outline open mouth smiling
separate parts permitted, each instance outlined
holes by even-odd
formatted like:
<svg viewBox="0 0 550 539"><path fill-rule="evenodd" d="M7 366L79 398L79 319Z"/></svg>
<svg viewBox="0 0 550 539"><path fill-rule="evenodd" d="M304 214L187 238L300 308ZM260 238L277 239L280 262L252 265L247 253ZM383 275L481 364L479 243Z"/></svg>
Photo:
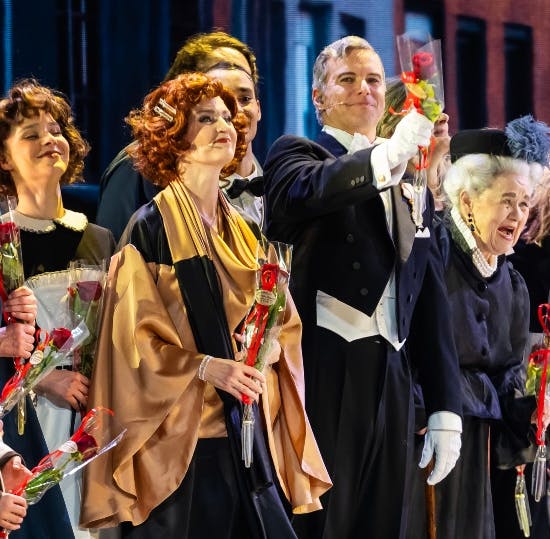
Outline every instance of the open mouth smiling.
<svg viewBox="0 0 550 539"><path fill-rule="evenodd" d="M513 241L514 235L516 228L511 226L502 226L497 229L497 230L502 237L509 241Z"/></svg>
<svg viewBox="0 0 550 539"><path fill-rule="evenodd" d="M53 151L48 151L43 153L38 156L40 157L45 157L56 158L61 156L61 152L57 150L51 150Z"/></svg>

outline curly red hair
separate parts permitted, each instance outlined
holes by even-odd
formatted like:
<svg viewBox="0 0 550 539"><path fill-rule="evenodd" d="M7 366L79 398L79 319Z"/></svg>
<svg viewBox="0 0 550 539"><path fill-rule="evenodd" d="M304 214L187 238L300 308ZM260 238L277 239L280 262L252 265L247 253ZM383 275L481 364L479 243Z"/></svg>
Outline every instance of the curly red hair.
<svg viewBox="0 0 550 539"><path fill-rule="evenodd" d="M245 133L248 121L243 113L239 112L237 102L232 93L220 82L200 73L187 73L167 81L146 96L142 108L131 111L125 121L131 126L135 141L127 150L134 162L136 169L154 184L163 188L178 178L177 163L182 154L190 148L190 143L184 139L188 127L191 110L202 101L218 97L222 99L230 112L237 135L237 140L234 158L221 170L221 177L226 177L233 173L246 152ZM176 111L172 121L155 111L161 99Z"/></svg>
<svg viewBox="0 0 550 539"><path fill-rule="evenodd" d="M0 159L6 159L5 141L10 135L13 127L19 125L26 119L36 117L42 111L50 114L59 125L64 138L68 141L70 150L68 167L60 180L60 184L69 184L81 179L84 167L84 158L88 154L90 147L82 137L74 123L70 106L60 93L47 87L40 85L35 79L23 79L13 85L5 98L0 101ZM17 195L15 185L9 171L0 170L0 191L4 194Z"/></svg>

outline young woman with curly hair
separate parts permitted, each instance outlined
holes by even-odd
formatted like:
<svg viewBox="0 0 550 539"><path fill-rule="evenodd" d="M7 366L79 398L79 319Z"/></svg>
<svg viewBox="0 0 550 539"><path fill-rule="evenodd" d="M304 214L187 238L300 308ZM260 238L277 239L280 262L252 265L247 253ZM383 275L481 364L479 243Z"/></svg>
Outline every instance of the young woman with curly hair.
<svg viewBox="0 0 550 539"><path fill-rule="evenodd" d="M25 278L34 277L34 290L37 296L42 285L51 282L53 272L66 272L70 261L79 260L89 264L99 264L114 253L114 239L109 231L89 222L85 215L64 208L60 186L80 180L89 147L74 123L70 106L61 94L29 78L15 83L0 103L0 193L17 196L17 206L13 217L20 230L23 262ZM5 441L23 456L29 468L36 465L41 458L69 438L75 425L75 414L86 406L89 379L68 366L62 369L55 369L36 386L37 402L35 411L29 400L27 423L24 436L17 435L16 414L9 414L4 421ZM33 510L18 533L21 538L42 536L42 528L53 537L87 539L89 532L77 528L79 510L77 482L64 481L63 489L74 532L66 516L64 505L58 488ZM0 361L0 384L4 384L14 373L12 361ZM44 322L39 307L37 320L39 326ZM54 328L42 326L47 332ZM66 294L66 285L61 293Z"/></svg>

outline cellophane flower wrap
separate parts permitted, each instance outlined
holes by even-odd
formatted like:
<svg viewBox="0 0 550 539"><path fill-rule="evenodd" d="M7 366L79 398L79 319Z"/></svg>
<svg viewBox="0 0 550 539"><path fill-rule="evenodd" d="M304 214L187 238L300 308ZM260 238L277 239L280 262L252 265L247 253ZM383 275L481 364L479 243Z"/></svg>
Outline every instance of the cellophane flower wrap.
<svg viewBox="0 0 550 539"><path fill-rule="evenodd" d="M25 497L28 504L37 503L49 489L56 485L66 477L73 474L113 447L117 445L126 431L114 418L114 414L109 408L97 407L88 412L83 419L79 428L71 438L61 445L58 449L47 455L31 471L32 475L21 484L9 489L15 494Z"/></svg>
<svg viewBox="0 0 550 539"><path fill-rule="evenodd" d="M2 196L0 199L0 256L1 288L0 293L2 300L5 300L10 293L21 286L24 280L24 276L21 247L20 231L14 220L13 215L17 202L16 198L12 196Z"/></svg>
<svg viewBox="0 0 550 539"><path fill-rule="evenodd" d="M85 265L79 262L72 262L69 269L70 281L68 292L68 307L72 323L84 322L88 328L89 334L86 340L75 352L73 356L73 368L89 378L91 377L97 345L99 329L101 320L107 275L105 260L100 266Z"/></svg>
<svg viewBox="0 0 550 539"><path fill-rule="evenodd" d="M286 297L290 273L292 254L292 246L281 242L269 242L265 239L259 242L257 256L258 268L256 274L256 287L254 303L244 321L243 328L245 363L262 372L264 368L273 344L277 341L282 327L286 306ZM244 404L242 428L242 456L246 467L250 467L252 460L254 420L253 403L247 395L241 395Z"/></svg>
<svg viewBox="0 0 550 539"><path fill-rule="evenodd" d="M413 107L420 113L425 115L430 121L435 122L440 116L444 108L444 96L443 77L440 40L430 40L423 43L411 38L407 33L397 37L397 47L401 70L401 79L407 90L407 95L401 111L393 111L394 113L405 114ZM412 215L414 222L418 228L423 224L422 216L425 209L425 203L427 183L427 169L434 142L433 138L429 148L419 147L418 161L413 184L414 189Z"/></svg>
<svg viewBox="0 0 550 539"><path fill-rule="evenodd" d="M0 298L3 304L12 291L22 286L24 279L20 232L14 218L14 213L17 203L16 196L0 196ZM20 400L18 406L18 417L17 421L19 434L23 435L26 418L26 411L25 400ZM24 362L21 358L15 357L13 359L16 372L20 372L24 367ZM6 324L19 322L3 309L3 317Z"/></svg>
<svg viewBox="0 0 550 539"><path fill-rule="evenodd" d="M550 370L550 304L541 304L538 308L538 316L543 332L542 342L539 348L530 354L527 372L526 389L526 395L535 395L537 399L537 421L536 440L537 448L532 473L532 492L534 499L538 502L546 494L547 478L547 458L546 435L547 428L550 423L550 386L549 382Z"/></svg>
<svg viewBox="0 0 550 539"><path fill-rule="evenodd" d="M396 37L401 71L401 78L407 90L407 96L403 108L403 112L408 111L411 107L415 107L417 111L425 115L430 121L435 122L443 112L444 106L444 92L441 53L441 41L428 38L427 42L422 43L405 34Z"/></svg>
<svg viewBox="0 0 550 539"><path fill-rule="evenodd" d="M5 415L32 390L34 386L38 383L58 365L62 363L74 350L84 342L88 335L88 331L84 323L81 323L71 330L63 327L54 329L50 333L43 330L37 330L37 337L39 341L28 362L24 364L4 386L0 395L0 418Z"/></svg>

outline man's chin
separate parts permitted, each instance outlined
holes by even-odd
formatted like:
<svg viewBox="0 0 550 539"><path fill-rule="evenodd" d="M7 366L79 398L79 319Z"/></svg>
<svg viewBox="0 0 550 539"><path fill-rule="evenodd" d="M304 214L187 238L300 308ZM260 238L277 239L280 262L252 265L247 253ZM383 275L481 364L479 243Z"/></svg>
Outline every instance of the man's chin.
<svg viewBox="0 0 550 539"><path fill-rule="evenodd" d="M380 117L378 114L371 113L373 114L368 114L355 117L353 124L355 126L354 131L372 130L376 131L376 127L379 121Z"/></svg>

